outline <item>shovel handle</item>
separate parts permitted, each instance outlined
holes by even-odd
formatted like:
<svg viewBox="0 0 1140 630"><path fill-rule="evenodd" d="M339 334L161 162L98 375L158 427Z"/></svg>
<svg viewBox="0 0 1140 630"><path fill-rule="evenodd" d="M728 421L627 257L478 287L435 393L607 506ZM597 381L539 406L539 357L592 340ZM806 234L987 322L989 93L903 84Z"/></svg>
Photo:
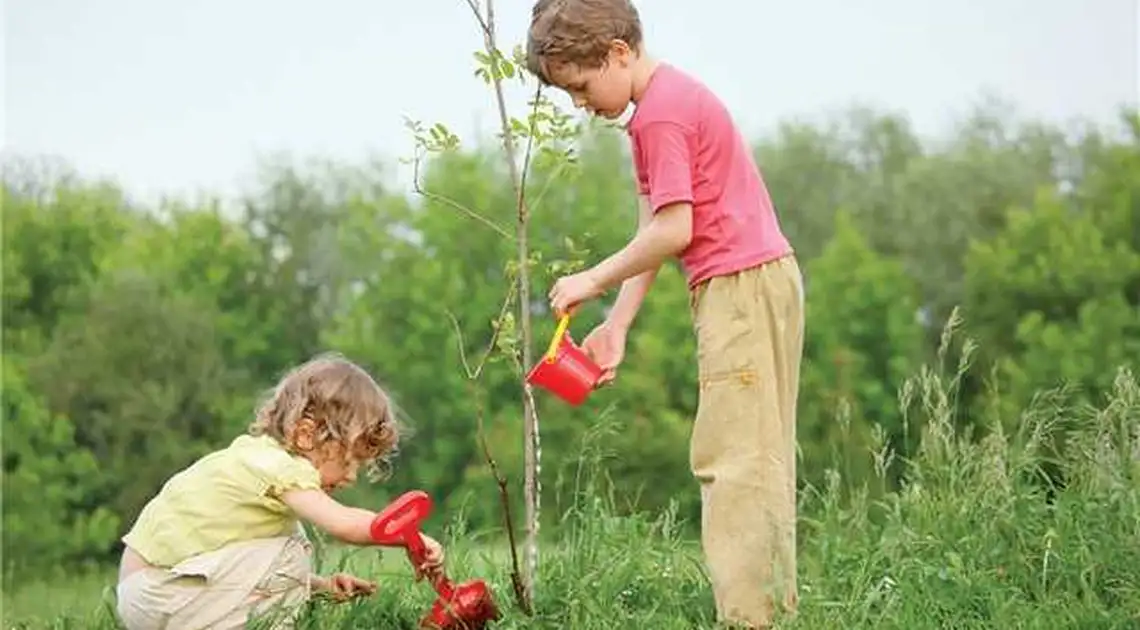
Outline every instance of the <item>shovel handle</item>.
<svg viewBox="0 0 1140 630"><path fill-rule="evenodd" d="M428 517L432 508L432 501L424 491L408 491L396 499L375 516L370 526L373 543L385 546L399 546L404 547L409 560L415 568L421 566L427 560L427 549L419 529L420 523ZM441 572L432 578L432 585L438 593L446 598L451 598L454 587L448 578Z"/></svg>

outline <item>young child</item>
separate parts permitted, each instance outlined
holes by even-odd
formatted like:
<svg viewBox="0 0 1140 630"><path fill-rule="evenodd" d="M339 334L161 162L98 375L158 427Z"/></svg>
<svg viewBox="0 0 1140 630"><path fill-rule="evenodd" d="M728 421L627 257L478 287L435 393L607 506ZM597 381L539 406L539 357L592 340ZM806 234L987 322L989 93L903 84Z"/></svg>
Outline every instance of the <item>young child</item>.
<svg viewBox="0 0 1140 630"><path fill-rule="evenodd" d="M171 478L141 512L124 540L117 591L119 616L128 630L191 630L244 628L248 618L258 617L271 628L292 628L297 613L313 592L323 592L340 601L375 592L376 584L344 573L323 577L311 574L311 547L298 521L306 520L341 541L357 545L372 544L369 531L376 512L345 506L330 496L331 492L354 482L362 465L372 473L397 446L398 430L389 398L363 369L339 356L326 354L288 372L259 409L247 435L236 438L228 447L207 455ZM443 562L443 552L438 542L424 535L429 552L426 564L416 568L417 578L436 573Z"/></svg>
<svg viewBox="0 0 1140 630"><path fill-rule="evenodd" d="M629 0L540 0L534 5L528 37L528 67L546 84L565 90L577 106L612 121L622 116L632 102L636 107L627 125L641 202L638 232L626 247L586 271L560 278L548 293L552 309L558 316L620 284L621 288L608 318L582 341L584 347L612 379L624 353L627 333L663 261L678 256L687 277L698 348L700 394L691 443L691 468L702 489L702 545L707 559L720 620L759 628L772 624L778 606L791 615L797 606L795 417L804 323L802 278L793 251L780 228L772 203L748 146L722 102L702 83L679 69L646 55L638 12Z"/></svg>

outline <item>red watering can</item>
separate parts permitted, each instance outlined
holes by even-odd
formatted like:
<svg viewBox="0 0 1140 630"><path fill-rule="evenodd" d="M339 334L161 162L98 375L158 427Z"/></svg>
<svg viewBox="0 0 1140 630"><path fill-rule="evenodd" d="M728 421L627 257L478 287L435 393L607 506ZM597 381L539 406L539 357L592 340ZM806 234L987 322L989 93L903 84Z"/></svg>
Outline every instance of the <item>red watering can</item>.
<svg viewBox="0 0 1140 630"><path fill-rule="evenodd" d="M580 405L595 388L604 371L573 341L567 330L569 322L569 314L561 318L545 355L531 370L527 377L527 382L549 391L573 406Z"/></svg>

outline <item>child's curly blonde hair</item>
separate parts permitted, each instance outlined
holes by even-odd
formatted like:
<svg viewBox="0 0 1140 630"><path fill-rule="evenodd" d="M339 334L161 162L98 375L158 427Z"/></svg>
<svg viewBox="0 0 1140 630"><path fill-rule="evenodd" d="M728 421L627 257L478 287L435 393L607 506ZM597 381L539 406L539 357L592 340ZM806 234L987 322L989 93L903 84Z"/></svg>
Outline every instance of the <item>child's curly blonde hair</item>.
<svg viewBox="0 0 1140 630"><path fill-rule="evenodd" d="M400 433L391 399L365 370L335 352L318 356L288 372L260 405L255 419L248 429L252 435L269 435L291 452L298 452L297 446L290 440L297 422L305 417L317 424L317 441L322 444L333 442L343 445L347 455L363 463L369 477L374 480L385 477L390 473L390 459L395 453Z"/></svg>

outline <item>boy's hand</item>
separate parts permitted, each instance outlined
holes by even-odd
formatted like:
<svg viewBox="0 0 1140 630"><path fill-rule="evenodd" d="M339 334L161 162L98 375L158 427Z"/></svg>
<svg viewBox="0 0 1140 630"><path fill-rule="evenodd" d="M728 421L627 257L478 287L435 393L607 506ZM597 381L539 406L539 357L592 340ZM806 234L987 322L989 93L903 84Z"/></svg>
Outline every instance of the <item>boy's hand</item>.
<svg viewBox="0 0 1140 630"><path fill-rule="evenodd" d="M314 590L329 594L335 601L342 602L358 596L370 595L376 592L377 586L374 582L367 581L347 573L337 573L327 578L314 576L312 583Z"/></svg>
<svg viewBox="0 0 1140 630"><path fill-rule="evenodd" d="M426 577L433 579L438 576L442 569L444 558L444 552L440 543L427 535L421 533L421 537L426 547L426 558L424 563L419 566L414 567L416 582Z"/></svg>
<svg viewBox="0 0 1140 630"><path fill-rule="evenodd" d="M563 277L556 281L549 293L551 309L555 316L560 318L575 306L584 301L598 297L604 293L604 288L596 280L591 269Z"/></svg>
<svg viewBox="0 0 1140 630"><path fill-rule="evenodd" d="M587 354L604 371L597 384L601 385L613 380L616 376L616 369L624 357L624 349L626 344L627 332L624 328L608 323L602 323L590 332L584 339L582 343L582 348Z"/></svg>

